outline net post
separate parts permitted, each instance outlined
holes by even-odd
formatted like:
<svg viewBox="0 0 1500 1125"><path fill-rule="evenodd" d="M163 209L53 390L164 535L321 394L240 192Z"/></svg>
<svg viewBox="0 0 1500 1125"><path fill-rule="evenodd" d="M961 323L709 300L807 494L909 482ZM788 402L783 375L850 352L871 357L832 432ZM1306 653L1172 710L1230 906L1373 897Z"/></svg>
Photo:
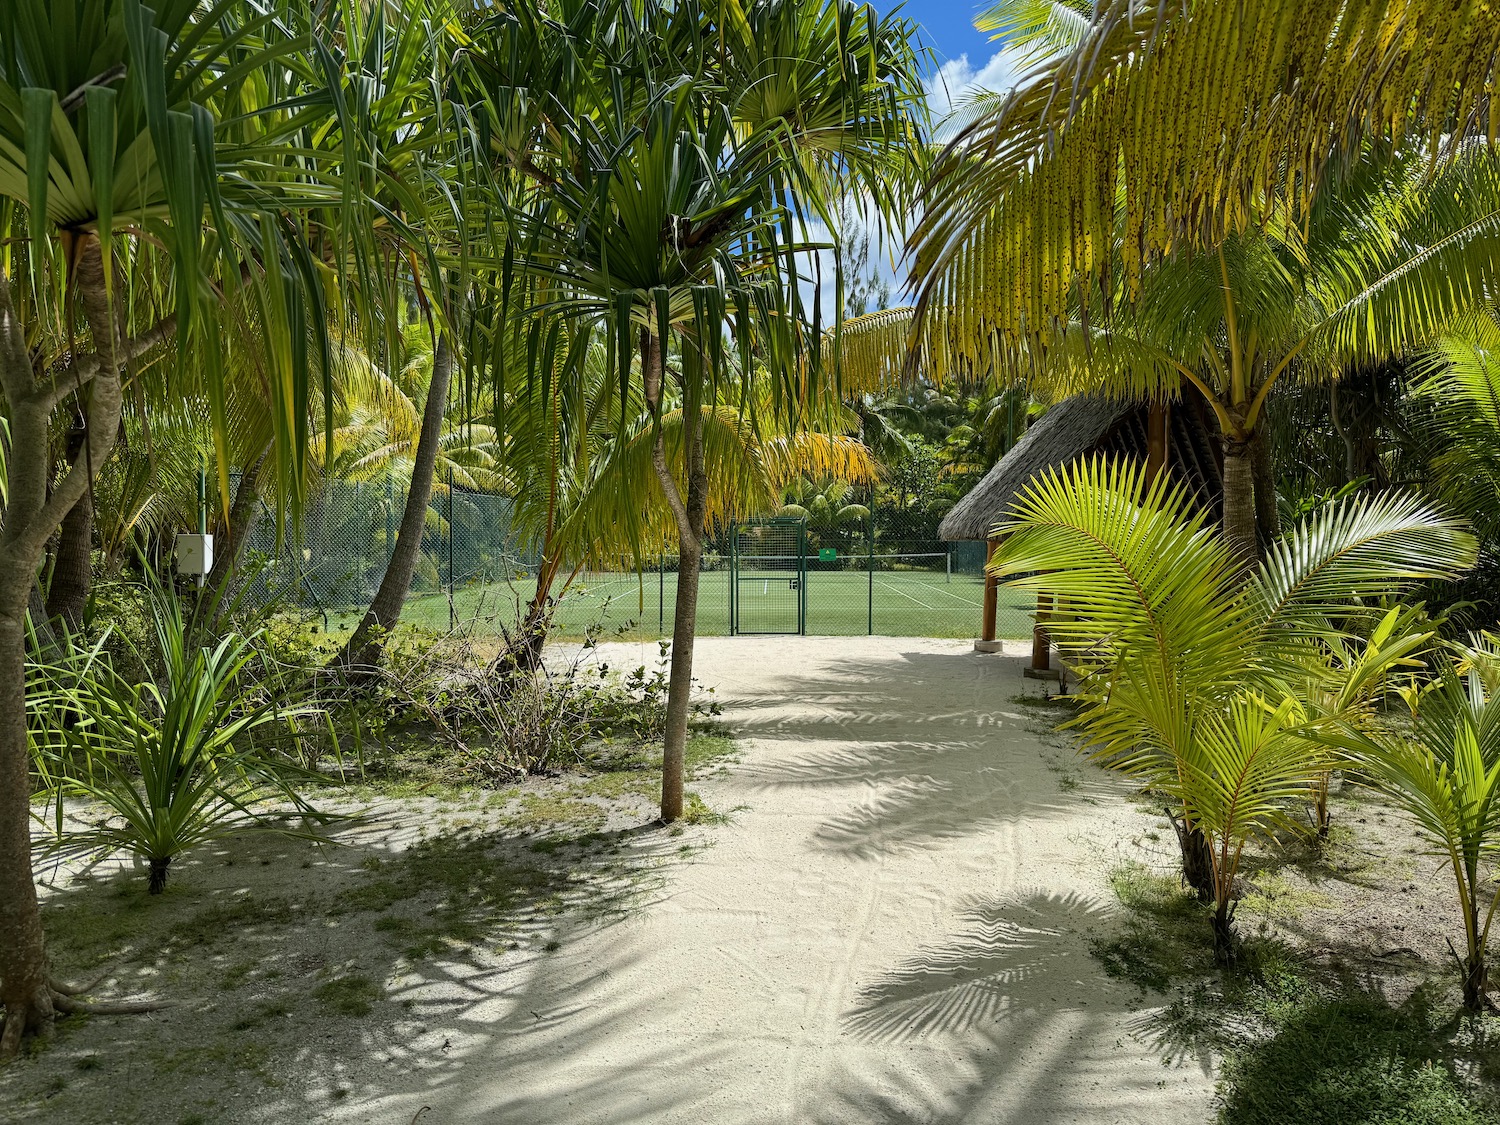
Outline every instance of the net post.
<svg viewBox="0 0 1500 1125"><path fill-rule="evenodd" d="M872 503L867 514L867 635L873 635L873 586L874 564L874 508L872 495Z"/></svg>
<svg viewBox="0 0 1500 1125"><path fill-rule="evenodd" d="M952 579L952 545L950 542L946 547L945 564L946 562L946 582L951 585Z"/></svg>
<svg viewBox="0 0 1500 1125"><path fill-rule="evenodd" d="M659 633L664 633L665 629L664 604L665 551L663 547L659 552Z"/></svg>

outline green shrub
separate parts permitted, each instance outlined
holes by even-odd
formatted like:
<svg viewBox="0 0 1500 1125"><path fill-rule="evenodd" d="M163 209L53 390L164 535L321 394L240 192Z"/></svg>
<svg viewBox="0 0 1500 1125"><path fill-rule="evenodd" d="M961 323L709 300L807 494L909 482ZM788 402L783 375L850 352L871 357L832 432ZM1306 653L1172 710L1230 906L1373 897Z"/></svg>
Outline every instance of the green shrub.
<svg viewBox="0 0 1500 1125"><path fill-rule="evenodd" d="M53 708L69 712L60 740L37 741L57 848L131 852L148 861L151 894L164 890L170 863L181 851L250 826L293 832L279 819L288 810L305 818L318 815L297 793L295 782L305 774L260 739L274 730L295 741L294 721L316 714L313 707L288 700L281 684L257 682L246 670L257 657L253 636L228 635L212 644L194 644L177 598L170 591L152 590L150 599L155 647L149 662L165 669L159 681L123 674L100 652L82 666L68 666L52 676ZM63 814L68 800L102 806L108 815L81 828ZM273 799L282 809L264 808Z"/></svg>
<svg viewBox="0 0 1500 1125"><path fill-rule="evenodd" d="M1443 1063L1421 1013L1392 1008L1381 996L1364 993L1288 1002L1271 1037L1228 1055L1221 1074L1222 1125L1417 1125L1495 1125L1495 1118L1476 1106Z"/></svg>

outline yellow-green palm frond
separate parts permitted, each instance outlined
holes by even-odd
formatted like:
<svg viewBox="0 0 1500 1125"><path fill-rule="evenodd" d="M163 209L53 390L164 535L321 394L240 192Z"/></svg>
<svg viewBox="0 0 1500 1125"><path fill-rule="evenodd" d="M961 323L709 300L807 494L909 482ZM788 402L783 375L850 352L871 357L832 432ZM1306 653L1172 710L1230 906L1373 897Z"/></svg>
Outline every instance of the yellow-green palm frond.
<svg viewBox="0 0 1500 1125"><path fill-rule="evenodd" d="M856 438L805 431L799 432L762 439L753 452L762 461L770 488L778 493L798 477L827 477L858 484L874 483L880 470L869 449Z"/></svg>
<svg viewBox="0 0 1500 1125"><path fill-rule="evenodd" d="M1061 615L1050 627L1059 640L1082 649L1103 644L1107 659L1129 654L1133 660L1174 664L1184 661L1205 662L1219 672L1244 666L1243 633L1249 625L1227 549L1189 492L1163 478L1149 482L1143 465L1098 458L1048 473L1032 481L1015 503L1014 517L994 530L1003 541L990 570L1016 587L1050 594L1060 600Z"/></svg>
<svg viewBox="0 0 1500 1125"><path fill-rule="evenodd" d="M1352 606L1362 599L1378 599L1416 580L1453 580L1478 561L1478 542L1463 521L1442 514L1414 495L1392 491L1380 495L1349 497L1320 509L1315 515L1271 545L1259 569L1246 587L1247 597L1267 631L1315 629L1332 616L1350 614Z"/></svg>
<svg viewBox="0 0 1500 1125"><path fill-rule="evenodd" d="M1428 0L1395 0L1372 7L1340 0L1252 0L1231 6L1213 3L1155 4L1116 0L1101 5L1078 47L1033 74L1000 109L966 127L937 163L926 194L924 217L912 240L921 310L951 310L953 337L969 354L986 355L994 336L1007 340L1049 332L1092 294L1139 293L1148 265L1162 258L1220 246L1233 236L1273 224L1297 227L1307 218L1333 159L1371 137L1420 133L1429 151L1446 155L1448 135L1496 125L1489 94L1500 44L1500 23L1487 0L1468 0L1458 9Z"/></svg>

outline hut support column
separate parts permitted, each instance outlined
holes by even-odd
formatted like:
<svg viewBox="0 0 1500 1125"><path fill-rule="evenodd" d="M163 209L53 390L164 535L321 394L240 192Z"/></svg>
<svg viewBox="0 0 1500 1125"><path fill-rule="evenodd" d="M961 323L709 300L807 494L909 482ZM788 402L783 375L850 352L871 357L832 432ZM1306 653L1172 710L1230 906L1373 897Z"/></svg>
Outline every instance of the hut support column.
<svg viewBox="0 0 1500 1125"><path fill-rule="evenodd" d="M981 636L975 643L975 650L979 652L1001 652L1002 644L997 638L998 580L987 571L999 545L999 539L992 538L987 541L985 582L983 602Z"/></svg>
<svg viewBox="0 0 1500 1125"><path fill-rule="evenodd" d="M1038 594L1033 633L1033 644L1030 671L1041 674L1051 673L1050 656L1050 637L1046 629L1046 623L1050 618L1051 599L1048 595Z"/></svg>

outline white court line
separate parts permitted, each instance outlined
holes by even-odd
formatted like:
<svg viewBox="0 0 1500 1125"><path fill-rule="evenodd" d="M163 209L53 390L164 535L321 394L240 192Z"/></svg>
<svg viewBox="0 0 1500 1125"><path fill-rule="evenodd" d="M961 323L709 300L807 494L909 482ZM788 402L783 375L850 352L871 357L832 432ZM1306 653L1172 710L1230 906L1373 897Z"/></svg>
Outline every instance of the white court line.
<svg viewBox="0 0 1500 1125"><path fill-rule="evenodd" d="M959 602L965 606L973 608L982 608L982 602L974 601L941 588L934 583L924 583L917 583L931 592L944 594ZM877 585L908 598L917 604L936 612L941 612L940 607L934 606L913 597L893 584L884 579L877 579Z"/></svg>
<svg viewBox="0 0 1500 1125"><path fill-rule="evenodd" d="M931 605L918 599L890 584L881 579L877 585L896 593L912 601L922 607L931 611L938 612L938 607Z"/></svg>

